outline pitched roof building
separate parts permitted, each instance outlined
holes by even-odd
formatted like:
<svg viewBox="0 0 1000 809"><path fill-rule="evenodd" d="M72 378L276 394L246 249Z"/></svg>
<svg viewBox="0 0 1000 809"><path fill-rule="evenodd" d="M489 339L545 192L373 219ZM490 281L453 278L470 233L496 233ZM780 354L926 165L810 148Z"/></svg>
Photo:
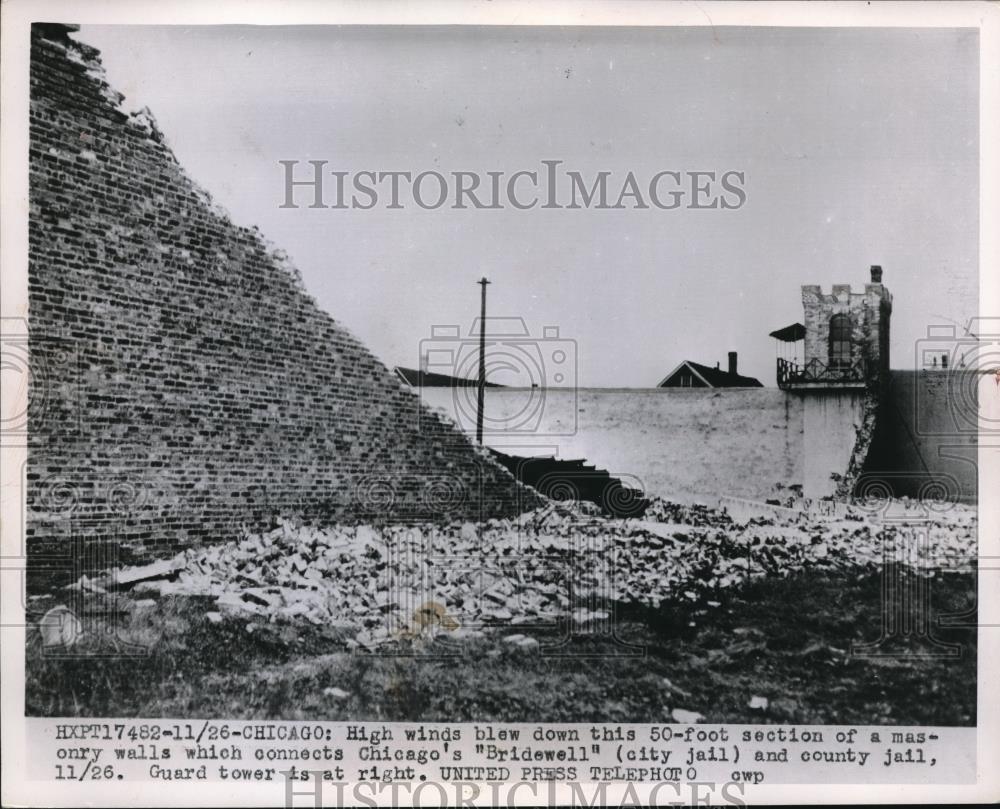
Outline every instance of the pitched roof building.
<svg viewBox="0 0 1000 809"><path fill-rule="evenodd" d="M728 352L728 370L721 370L717 364L715 368L688 360L683 361L660 382L656 387L707 387L712 388L735 387L763 387L762 383L755 378L740 375L737 371L737 352Z"/></svg>

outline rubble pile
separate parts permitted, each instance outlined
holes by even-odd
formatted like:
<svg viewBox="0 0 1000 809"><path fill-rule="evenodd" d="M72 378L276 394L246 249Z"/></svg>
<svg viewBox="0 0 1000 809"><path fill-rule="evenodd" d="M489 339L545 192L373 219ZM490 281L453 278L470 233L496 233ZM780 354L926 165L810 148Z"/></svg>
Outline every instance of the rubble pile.
<svg viewBox="0 0 1000 809"><path fill-rule="evenodd" d="M807 516L758 518L737 525L724 511L655 500L642 519L606 519L586 505L552 503L514 519L492 519L480 524L308 527L286 523L267 533L248 533L231 544L184 552L145 575L142 568L119 571L117 580L139 590L213 597L217 605L210 621L228 612L262 616L265 620L300 619L344 629L349 644L370 648L385 642L410 638L437 628L468 635L493 627L557 626L559 621L590 624L608 619L613 603L639 604L655 608L666 602L697 601L758 576L782 576L799 570L873 570L884 564L885 554L912 567L928 570L969 569L976 557L975 510L962 506L928 518L891 521L861 509L840 520ZM515 635L512 642L534 643L530 637Z"/></svg>

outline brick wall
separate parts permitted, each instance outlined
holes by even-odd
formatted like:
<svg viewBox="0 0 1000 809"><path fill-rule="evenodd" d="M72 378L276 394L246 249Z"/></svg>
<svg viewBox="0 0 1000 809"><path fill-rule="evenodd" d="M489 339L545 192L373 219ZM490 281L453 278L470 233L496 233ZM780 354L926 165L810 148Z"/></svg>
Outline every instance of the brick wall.
<svg viewBox="0 0 1000 809"><path fill-rule="evenodd" d="M236 226L180 168L149 113L127 115L119 107L122 98L106 84L96 51L71 39L66 26L34 26L31 70L29 320L32 379L27 479L29 570L52 572L41 560L81 536L113 539L125 557L160 555L190 544L228 540L241 524L262 525L279 515L315 519L470 519L517 512L538 500L441 419L426 411L418 420L418 402L373 355L308 297L293 267L254 230Z"/></svg>

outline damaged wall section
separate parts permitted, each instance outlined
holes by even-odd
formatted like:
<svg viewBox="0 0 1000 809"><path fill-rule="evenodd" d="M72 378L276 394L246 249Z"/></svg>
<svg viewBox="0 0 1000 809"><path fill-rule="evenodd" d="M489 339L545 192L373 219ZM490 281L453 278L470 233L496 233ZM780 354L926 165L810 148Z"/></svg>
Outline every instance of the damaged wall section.
<svg viewBox="0 0 1000 809"><path fill-rule="evenodd" d="M183 172L149 114L128 115L119 108L123 97L107 86L97 52L71 38L72 26L34 25L32 35L30 126L30 347L33 376L27 477L29 570L37 570L53 542L63 548L80 534L114 539L132 555L160 555L188 545L232 539L241 524L263 527L276 515L343 520L471 519L510 514L537 505L539 500L446 421L425 411L418 419L418 402L361 343L315 304L284 257L268 246L257 230L235 226Z"/></svg>

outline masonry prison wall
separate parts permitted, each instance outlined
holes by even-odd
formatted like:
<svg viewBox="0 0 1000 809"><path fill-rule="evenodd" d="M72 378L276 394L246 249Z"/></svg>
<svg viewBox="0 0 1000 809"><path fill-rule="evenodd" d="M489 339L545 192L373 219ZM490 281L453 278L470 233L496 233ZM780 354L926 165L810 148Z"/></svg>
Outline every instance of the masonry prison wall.
<svg viewBox="0 0 1000 809"><path fill-rule="evenodd" d="M548 389L543 392L508 388L493 388L485 390L485 444L515 455L557 454L559 458L580 459L623 478L626 486L636 477L647 493L675 500L713 502L723 495L761 500L789 493L779 488L803 482L803 404L801 398L777 389L761 388L701 389ZM468 425L467 391L428 387L421 392L424 401ZM532 394L541 398L542 412L535 413ZM522 433L505 429L506 425L522 425Z"/></svg>
<svg viewBox="0 0 1000 809"><path fill-rule="evenodd" d="M780 486L812 484L810 496L849 499L855 495L940 496L972 503L977 500L976 454L978 449L973 413L980 407L980 421L995 427L983 440L1000 434L1000 389L991 376L940 372L892 371L882 395L861 390L788 392L775 389L549 389L543 392L496 387L485 391L486 444L501 451L524 456L547 454L579 459L623 477L635 476L649 493L676 500L711 502L723 495L760 501L781 495ZM425 402L469 428L472 391L428 387L420 393ZM542 413L533 414L532 395L543 402ZM513 424L522 426L522 432L505 429Z"/></svg>
<svg viewBox="0 0 1000 809"><path fill-rule="evenodd" d="M540 501L446 421L417 410L418 402L376 358L306 294L293 267L254 230L235 226L182 171L148 112L128 116L120 108L122 97L106 84L97 51L72 39L65 26L35 25L32 32L30 108L29 339L32 379L28 417L27 522L29 581L67 571L69 542L104 539L128 559L162 555L192 544L230 540L241 524L263 526L278 516L357 520L471 519L515 513Z"/></svg>
<svg viewBox="0 0 1000 809"><path fill-rule="evenodd" d="M866 397L864 390L808 390L793 394L802 400L804 411L804 467L803 494L810 499L830 498L839 493L842 497L849 496L852 486L838 487L840 480L846 477L860 437L860 432L864 423ZM858 451L868 450L866 445Z"/></svg>
<svg viewBox="0 0 1000 809"><path fill-rule="evenodd" d="M991 375L968 370L930 370L912 371L892 370L890 374L886 399L879 416L872 447L859 482L859 495L868 492L879 495L886 493L914 498L940 496L965 502L978 502L978 453L980 438L976 427L983 424L982 442L992 446L1000 446L1000 388Z"/></svg>

